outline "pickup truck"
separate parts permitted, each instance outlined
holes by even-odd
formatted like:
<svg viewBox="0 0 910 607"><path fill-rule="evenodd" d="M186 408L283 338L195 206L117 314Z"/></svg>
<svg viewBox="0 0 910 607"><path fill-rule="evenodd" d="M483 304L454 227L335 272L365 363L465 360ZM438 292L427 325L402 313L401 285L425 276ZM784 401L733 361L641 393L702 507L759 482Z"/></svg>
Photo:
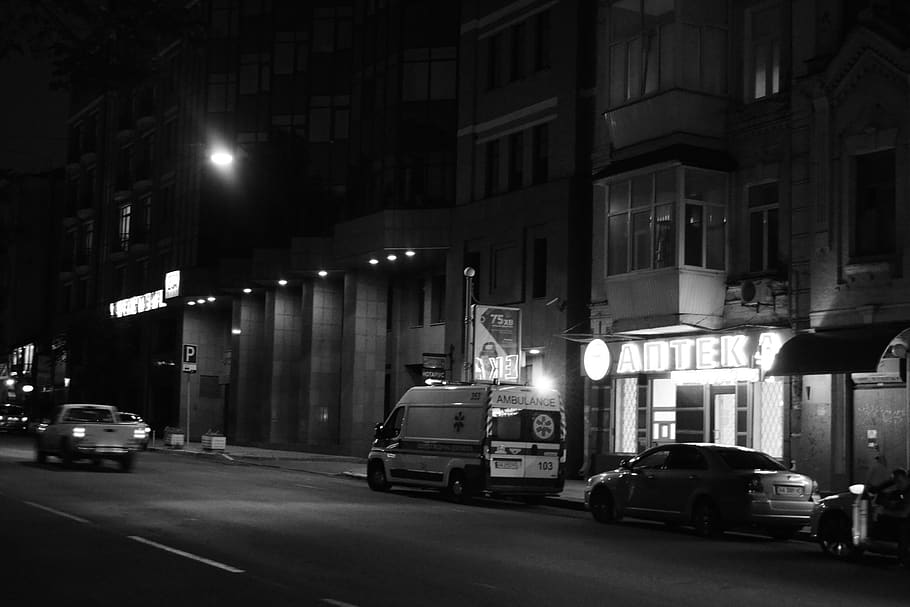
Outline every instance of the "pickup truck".
<svg viewBox="0 0 910 607"><path fill-rule="evenodd" d="M118 462L122 471L129 472L134 467L135 456L145 438L146 430L144 426L136 423L120 423L117 408L109 405L93 404L66 404L57 407L51 418L39 426L36 438L36 458L38 463L44 463L49 455L58 456L66 467L80 459L88 459L98 466L104 458Z"/></svg>

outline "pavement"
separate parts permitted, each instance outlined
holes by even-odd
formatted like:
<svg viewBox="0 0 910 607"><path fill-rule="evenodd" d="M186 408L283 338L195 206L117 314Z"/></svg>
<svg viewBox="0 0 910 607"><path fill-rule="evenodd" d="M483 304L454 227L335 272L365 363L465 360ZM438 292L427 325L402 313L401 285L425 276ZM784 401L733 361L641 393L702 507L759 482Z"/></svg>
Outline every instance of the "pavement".
<svg viewBox="0 0 910 607"><path fill-rule="evenodd" d="M204 457L252 465L265 466L323 475L347 477L366 481L366 458L297 451L269 449L265 448L227 444L224 450L205 450L199 442L184 443L183 447L167 447L162 440L158 440L148 446L150 451L179 455ZM548 496L542 501L545 505L576 510L584 510L584 490L585 482L581 480L567 480L562 493L558 496Z"/></svg>

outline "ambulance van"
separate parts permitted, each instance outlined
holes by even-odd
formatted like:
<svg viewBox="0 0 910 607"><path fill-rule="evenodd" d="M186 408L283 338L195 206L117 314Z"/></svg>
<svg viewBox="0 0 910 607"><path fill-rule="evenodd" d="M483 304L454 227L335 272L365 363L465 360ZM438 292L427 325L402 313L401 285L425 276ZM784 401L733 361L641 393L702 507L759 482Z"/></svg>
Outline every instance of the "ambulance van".
<svg viewBox="0 0 910 607"><path fill-rule="evenodd" d="M386 491L393 485L434 488L446 491L454 501L464 501L472 496L517 497L534 504L545 496L559 494L564 487L565 445L566 436L564 403L558 391L527 386L474 384L415 387L406 392L383 423L377 424L375 436L368 458L367 474L369 487L377 491Z"/></svg>

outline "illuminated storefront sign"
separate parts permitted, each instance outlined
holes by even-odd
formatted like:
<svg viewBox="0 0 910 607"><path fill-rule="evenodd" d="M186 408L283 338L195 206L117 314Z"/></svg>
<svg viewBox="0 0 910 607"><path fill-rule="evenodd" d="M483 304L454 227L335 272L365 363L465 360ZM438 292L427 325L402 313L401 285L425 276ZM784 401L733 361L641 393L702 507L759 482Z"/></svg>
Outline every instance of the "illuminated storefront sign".
<svg viewBox="0 0 910 607"><path fill-rule="evenodd" d="M117 301L109 305L110 315L112 317L120 318L137 314L165 307L167 305L164 301L164 291L160 288L159 290L128 298Z"/></svg>
<svg viewBox="0 0 910 607"><path fill-rule="evenodd" d="M583 361L585 371L589 378L596 380L600 380L608 373L611 362L611 357L608 347L604 341L600 339L594 339L589 343L585 349Z"/></svg>
<svg viewBox="0 0 910 607"><path fill-rule="evenodd" d="M168 299L180 296L180 282L181 274L179 270L174 270L176 271L167 272L165 276L165 283L164 298Z"/></svg>
<svg viewBox="0 0 910 607"><path fill-rule="evenodd" d="M499 381L503 383L518 383L520 378L521 324L521 309L496 306L474 305L474 380L480 382Z"/></svg>
<svg viewBox="0 0 910 607"><path fill-rule="evenodd" d="M669 373L674 381L681 383L711 383L713 377L722 382L735 381L759 381L760 372L769 369L783 341L780 332L765 332L758 334L729 334L626 342L612 345L615 354L617 348L615 375L627 375L645 373ZM607 374L610 363L610 350L602 340L593 340L585 350L585 370L590 379L600 379Z"/></svg>

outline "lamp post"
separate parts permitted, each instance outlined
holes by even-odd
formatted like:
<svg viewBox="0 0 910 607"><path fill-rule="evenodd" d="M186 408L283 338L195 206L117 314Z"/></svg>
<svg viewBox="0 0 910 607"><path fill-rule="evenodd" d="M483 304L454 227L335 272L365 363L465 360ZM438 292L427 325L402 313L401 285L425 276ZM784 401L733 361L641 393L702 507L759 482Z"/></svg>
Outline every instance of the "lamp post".
<svg viewBox="0 0 910 607"><path fill-rule="evenodd" d="M476 272L474 268L469 266L464 269L465 284L464 325L464 351L462 381L469 382L473 379L472 367L471 344L471 331L472 313L471 309L472 299L472 283Z"/></svg>

